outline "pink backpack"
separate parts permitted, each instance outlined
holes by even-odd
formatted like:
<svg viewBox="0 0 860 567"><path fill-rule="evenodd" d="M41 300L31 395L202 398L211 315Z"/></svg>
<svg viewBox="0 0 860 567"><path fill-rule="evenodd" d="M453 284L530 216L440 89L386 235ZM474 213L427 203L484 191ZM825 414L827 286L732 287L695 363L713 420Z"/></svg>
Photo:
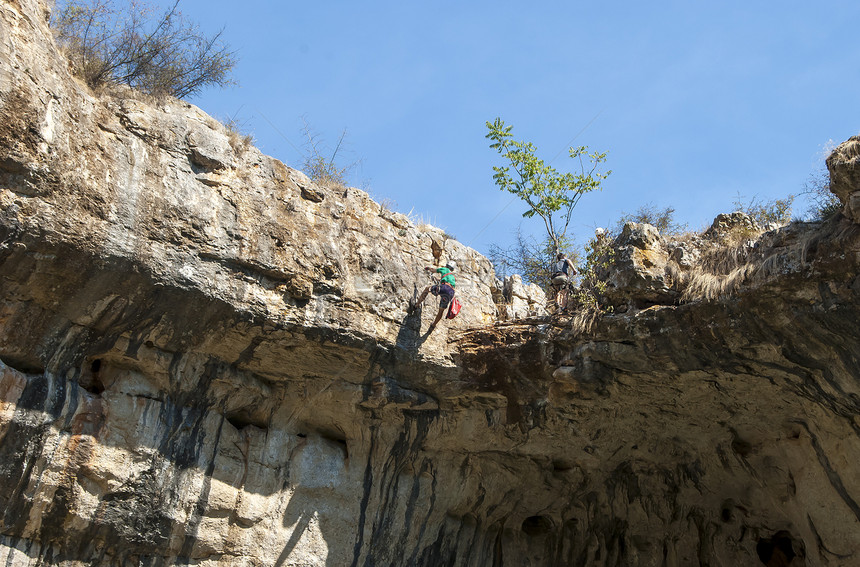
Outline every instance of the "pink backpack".
<svg viewBox="0 0 860 567"><path fill-rule="evenodd" d="M457 316L461 309L462 305L460 301L456 297L452 299L449 308L446 318L448 319L452 319Z"/></svg>

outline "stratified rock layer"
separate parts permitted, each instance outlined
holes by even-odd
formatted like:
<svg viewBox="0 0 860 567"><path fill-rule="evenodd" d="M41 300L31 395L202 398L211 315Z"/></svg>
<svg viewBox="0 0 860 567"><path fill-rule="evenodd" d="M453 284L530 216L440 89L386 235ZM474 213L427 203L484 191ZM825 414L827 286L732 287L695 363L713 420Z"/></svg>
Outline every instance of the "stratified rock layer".
<svg viewBox="0 0 860 567"><path fill-rule="evenodd" d="M727 250L665 241L649 227L631 225L616 243L618 261L606 273L618 311L583 324L578 316L496 324L491 265L473 251L378 205L357 189L316 187L304 175L231 139L230 132L194 107L177 101L150 101L132 91L95 96L68 74L47 30L45 6L33 0L0 3L0 373L0 561L9 566L218 565L425 565L582 566L791 565L851 566L860 563L860 277L856 139L840 146L828 162L845 213L826 223L788 226ZM436 306L407 316L406 301L428 282L423 266L453 258L464 312L426 336Z"/></svg>

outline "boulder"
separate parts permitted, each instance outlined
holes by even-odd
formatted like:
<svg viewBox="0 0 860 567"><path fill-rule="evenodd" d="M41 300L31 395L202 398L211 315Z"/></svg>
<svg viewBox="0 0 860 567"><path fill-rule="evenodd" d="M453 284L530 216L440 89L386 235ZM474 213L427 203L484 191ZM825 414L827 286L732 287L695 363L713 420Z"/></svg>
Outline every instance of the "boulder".
<svg viewBox="0 0 860 567"><path fill-rule="evenodd" d="M546 315L546 296L540 286L533 284L525 284L520 275L514 274L504 279L502 291L506 308L507 318L513 320Z"/></svg>
<svg viewBox="0 0 860 567"><path fill-rule="evenodd" d="M830 188L843 204L843 213L856 222L860 220L860 136L855 136L839 145L825 161L830 174Z"/></svg>
<svg viewBox="0 0 860 567"><path fill-rule="evenodd" d="M671 287L671 279L667 274L667 264L669 257L663 238L653 225L628 222L624 226L621 233L611 245L604 267L597 272L598 276L605 278L607 285L605 301L617 308L627 306L639 307L657 303L671 303L677 294Z"/></svg>

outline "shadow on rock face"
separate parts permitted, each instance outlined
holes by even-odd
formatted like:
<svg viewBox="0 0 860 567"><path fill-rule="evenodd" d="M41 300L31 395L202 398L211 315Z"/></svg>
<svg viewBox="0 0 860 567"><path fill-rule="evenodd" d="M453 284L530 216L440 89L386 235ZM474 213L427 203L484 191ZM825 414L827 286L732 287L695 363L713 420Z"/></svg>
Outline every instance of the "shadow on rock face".
<svg viewBox="0 0 860 567"><path fill-rule="evenodd" d="M277 566L306 564L310 557L326 556L326 566L342 565L345 558L344 542L348 529L340 516L326 511L332 504L332 500L348 496L341 490L347 485L345 477L348 468L349 454L345 440L322 434L313 433L309 435L300 434L301 441L290 456L291 465L290 486L292 492L284 514L283 527L293 530L274 565ZM344 500L339 501L345 506Z"/></svg>
<svg viewBox="0 0 860 567"><path fill-rule="evenodd" d="M423 304L419 304L410 314L409 310L401 322L400 329L396 338L396 344L398 348L406 351L411 354L417 354L418 350L426 339L428 335L421 336L421 322ZM414 285L412 300L417 300L419 291Z"/></svg>

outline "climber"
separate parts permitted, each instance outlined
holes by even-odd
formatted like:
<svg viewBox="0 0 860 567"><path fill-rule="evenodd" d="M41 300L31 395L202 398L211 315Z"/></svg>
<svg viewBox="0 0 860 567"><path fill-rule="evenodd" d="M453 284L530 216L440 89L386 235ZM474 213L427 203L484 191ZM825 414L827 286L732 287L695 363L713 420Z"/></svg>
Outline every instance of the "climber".
<svg viewBox="0 0 860 567"><path fill-rule="evenodd" d="M455 279L452 274L456 268L454 261L449 261L444 267L439 267L435 268L435 272L440 273L442 276L439 284L426 287L417 299L410 301L409 312L413 312L425 300L428 292L440 297L439 309L435 319L427 331L428 336L433 331L453 299L455 294ZM425 271L433 271L434 267L426 267Z"/></svg>
<svg viewBox="0 0 860 567"><path fill-rule="evenodd" d="M551 280L552 286L555 292L555 301L560 311L567 307L570 293L568 285L570 281L569 277L578 273L571 260L566 257L564 253L558 253L556 262L553 267L553 271L551 275Z"/></svg>
<svg viewBox="0 0 860 567"><path fill-rule="evenodd" d="M553 286L560 288L567 284L569 280L569 276L577 274L577 270L571 260L567 258L564 253L558 253L557 257L557 261L553 267L551 278Z"/></svg>

